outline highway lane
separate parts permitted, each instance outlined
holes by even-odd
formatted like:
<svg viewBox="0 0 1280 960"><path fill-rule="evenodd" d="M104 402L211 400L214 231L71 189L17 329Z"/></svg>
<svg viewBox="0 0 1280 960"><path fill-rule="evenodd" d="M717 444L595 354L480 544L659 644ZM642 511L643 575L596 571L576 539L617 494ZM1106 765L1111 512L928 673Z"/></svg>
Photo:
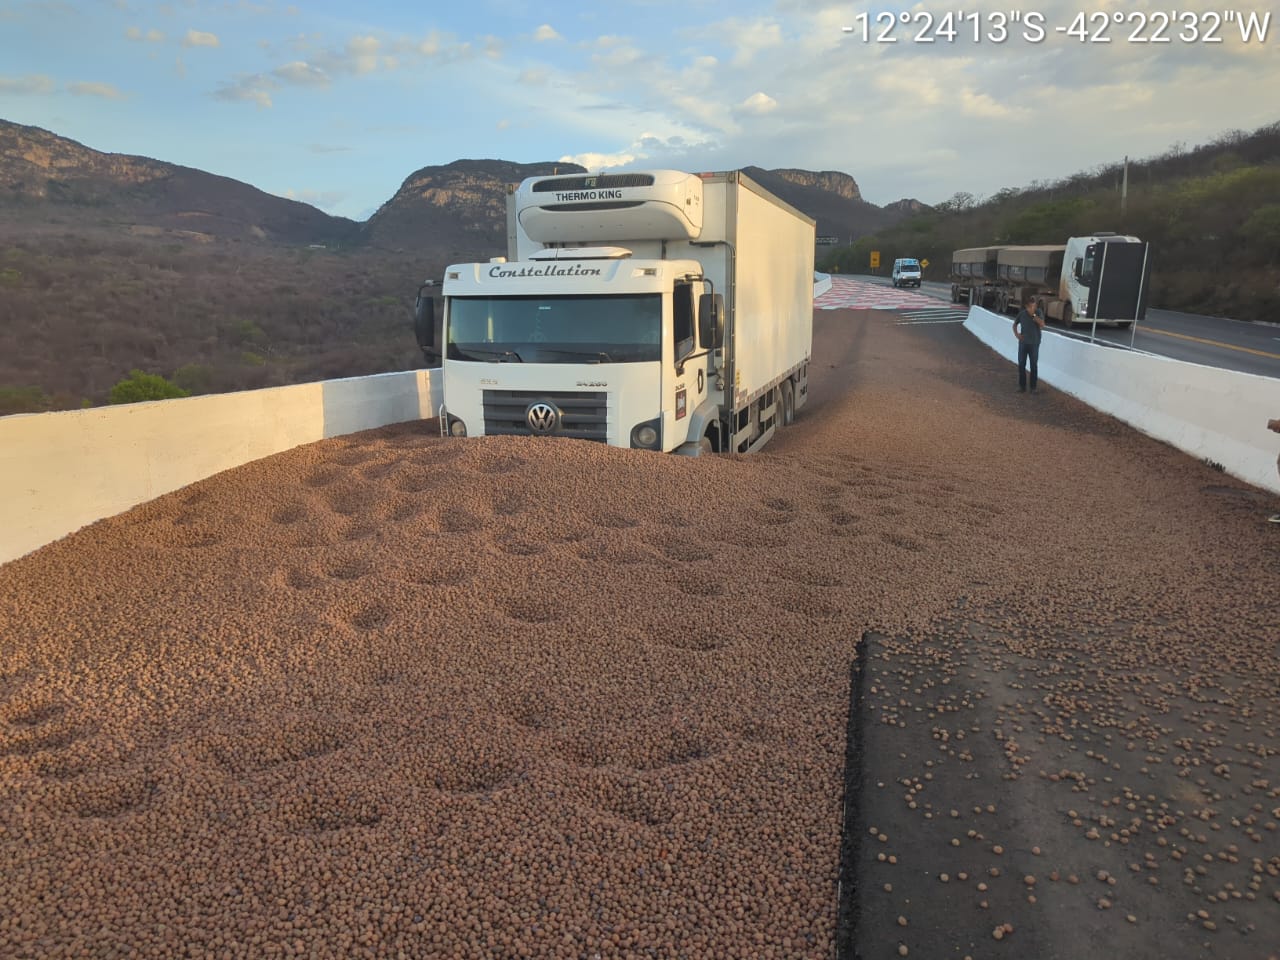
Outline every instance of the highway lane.
<svg viewBox="0 0 1280 960"><path fill-rule="evenodd" d="M1280 324L1256 323L1152 308L1148 310L1146 319L1131 330L1102 327L1097 330L1097 340L1128 346L1150 353L1185 361L1280 379ZM950 284L928 281L919 288L922 294L950 303ZM888 277L857 276L857 280L890 286ZM1091 328L1081 327L1077 333L1087 338ZM1061 327L1051 321L1051 327L1061 332Z"/></svg>

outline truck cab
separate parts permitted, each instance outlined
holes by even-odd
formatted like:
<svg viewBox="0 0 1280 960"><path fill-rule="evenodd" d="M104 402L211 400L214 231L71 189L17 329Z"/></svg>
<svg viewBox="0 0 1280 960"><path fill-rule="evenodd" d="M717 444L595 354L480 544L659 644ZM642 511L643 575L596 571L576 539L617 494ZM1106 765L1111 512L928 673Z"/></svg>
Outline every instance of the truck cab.
<svg viewBox="0 0 1280 960"><path fill-rule="evenodd" d="M420 289L415 325L423 355L440 363L443 385L441 431L453 437L514 434L590 440L625 447L697 455L708 452L751 452L766 443L778 427L788 424L807 399L812 320L814 222L736 171L698 174L660 170L629 173L535 177L512 188L508 195L508 256L446 267L441 316L436 317L432 298Z"/></svg>
<svg viewBox="0 0 1280 960"><path fill-rule="evenodd" d="M604 442L615 446L670 451L688 440L688 417L707 397L718 377L714 357L722 331L722 306L697 261L636 261L624 247L552 250L517 264L498 257L486 264L463 264L447 267L441 360L447 390L442 429L451 436L512 435L558 436Z"/></svg>
<svg viewBox="0 0 1280 960"><path fill-rule="evenodd" d="M1108 232L1098 232L1089 236L1069 238L1066 246L1059 293L1061 317L1064 326L1069 329L1081 318L1096 318L1101 322L1111 322L1122 328L1129 327L1134 319L1131 306L1120 319L1113 319L1107 315L1112 312L1104 308L1100 316L1090 298L1090 291L1099 281L1098 271L1103 259L1103 244L1141 244L1140 238Z"/></svg>

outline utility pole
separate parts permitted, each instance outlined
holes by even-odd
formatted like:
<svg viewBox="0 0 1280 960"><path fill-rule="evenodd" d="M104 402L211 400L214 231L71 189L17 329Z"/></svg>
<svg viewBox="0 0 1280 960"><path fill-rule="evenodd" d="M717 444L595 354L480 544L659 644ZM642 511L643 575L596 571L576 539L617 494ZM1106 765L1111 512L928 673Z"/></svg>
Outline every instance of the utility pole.
<svg viewBox="0 0 1280 960"><path fill-rule="evenodd" d="M1123 223L1126 211L1127 203L1128 179L1128 158L1126 154L1124 161L1121 192L1121 219Z"/></svg>

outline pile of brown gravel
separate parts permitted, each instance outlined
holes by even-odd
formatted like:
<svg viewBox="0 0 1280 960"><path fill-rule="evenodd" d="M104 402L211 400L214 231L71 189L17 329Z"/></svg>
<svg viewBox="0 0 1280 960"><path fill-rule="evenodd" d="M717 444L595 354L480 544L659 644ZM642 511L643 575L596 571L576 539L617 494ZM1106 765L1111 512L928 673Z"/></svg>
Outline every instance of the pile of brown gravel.
<svg viewBox="0 0 1280 960"><path fill-rule="evenodd" d="M1008 372L957 330L894 329L882 315L820 314L812 405L761 456L681 459L567 441L502 438L439 440L426 424L401 425L311 445L204 480L0 567L0 956L831 957L834 950L850 665L864 631L881 631L898 657L934 640L962 608L1003 629L1028 657L1050 657L1041 639L1080 644L1074 655L1114 658L1107 682L1123 688L1126 672L1159 655L1175 699L1206 673L1241 677L1258 729L1275 743L1277 539L1257 517L1274 508L1265 497L1053 393L1030 399L1008 391ZM1087 624L1131 624L1132 648L1092 647ZM1274 752L1256 775L1280 787ZM1108 703L1098 696L1070 707L1082 717Z"/></svg>

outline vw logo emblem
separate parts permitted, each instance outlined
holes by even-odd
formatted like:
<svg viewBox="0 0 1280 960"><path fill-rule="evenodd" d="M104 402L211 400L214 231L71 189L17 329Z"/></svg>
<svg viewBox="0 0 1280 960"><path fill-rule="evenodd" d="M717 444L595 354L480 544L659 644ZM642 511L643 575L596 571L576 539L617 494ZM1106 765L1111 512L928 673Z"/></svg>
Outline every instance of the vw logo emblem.
<svg viewBox="0 0 1280 960"><path fill-rule="evenodd" d="M526 410L526 421L531 431L536 434L550 434L557 428L560 416L556 407L546 402L541 401L531 404Z"/></svg>

